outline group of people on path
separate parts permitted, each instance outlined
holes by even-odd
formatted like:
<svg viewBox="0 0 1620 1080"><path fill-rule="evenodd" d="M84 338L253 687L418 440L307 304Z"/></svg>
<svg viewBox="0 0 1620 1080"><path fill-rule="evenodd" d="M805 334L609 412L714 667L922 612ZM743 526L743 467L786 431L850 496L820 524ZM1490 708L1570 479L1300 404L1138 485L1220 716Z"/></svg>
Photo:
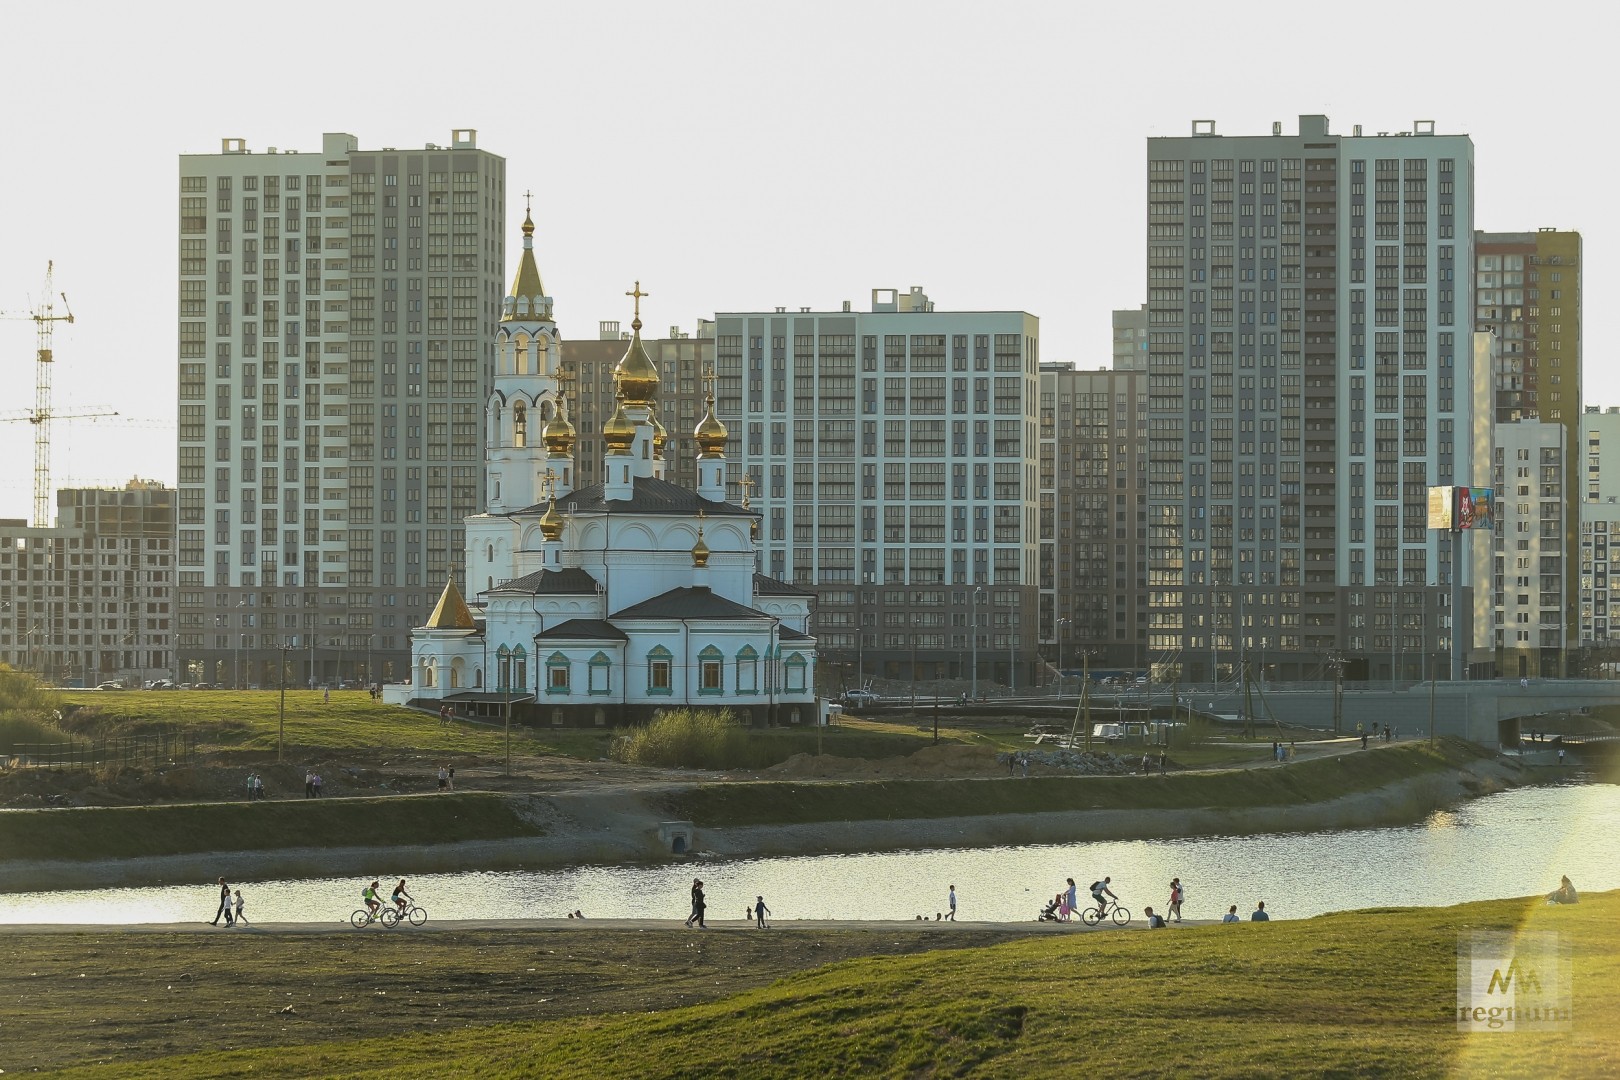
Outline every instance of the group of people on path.
<svg viewBox="0 0 1620 1080"><path fill-rule="evenodd" d="M706 917L706 909L707 905L703 880L694 877L690 892L691 912L685 921L685 927L690 928L694 926L707 930ZM753 905L745 907L744 921L752 920L759 929L768 929L767 918L772 914L762 895L757 895ZM576 912L570 918L584 918Z"/></svg>
<svg viewBox="0 0 1620 1080"><path fill-rule="evenodd" d="M306 798L320 798L322 785L322 777L312 769L306 771L304 782L304 793Z"/></svg>
<svg viewBox="0 0 1620 1080"><path fill-rule="evenodd" d="M261 777L256 772L249 774L246 783L248 801L258 801L266 798L264 785Z"/></svg>
<svg viewBox="0 0 1620 1080"><path fill-rule="evenodd" d="M222 917L225 921L225 926L230 927L247 924L244 913L244 900L239 889L233 891L224 877L219 877L218 882L220 890L220 903L211 925L218 926Z"/></svg>

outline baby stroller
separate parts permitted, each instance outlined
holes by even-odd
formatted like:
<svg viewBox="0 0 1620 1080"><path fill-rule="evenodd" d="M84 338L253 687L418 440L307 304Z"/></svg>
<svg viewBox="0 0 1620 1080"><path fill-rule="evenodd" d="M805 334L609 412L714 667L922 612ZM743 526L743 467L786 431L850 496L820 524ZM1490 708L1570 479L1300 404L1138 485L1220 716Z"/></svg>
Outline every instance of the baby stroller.
<svg viewBox="0 0 1620 1080"><path fill-rule="evenodd" d="M1038 916L1037 921L1060 921L1057 913L1061 901L1061 897L1057 897L1048 903Z"/></svg>

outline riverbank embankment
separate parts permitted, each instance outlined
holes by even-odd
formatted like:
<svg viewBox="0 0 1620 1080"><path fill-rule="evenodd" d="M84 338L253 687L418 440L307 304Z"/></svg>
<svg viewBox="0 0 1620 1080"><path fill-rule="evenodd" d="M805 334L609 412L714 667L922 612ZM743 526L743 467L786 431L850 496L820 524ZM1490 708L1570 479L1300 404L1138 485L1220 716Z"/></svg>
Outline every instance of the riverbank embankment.
<svg viewBox="0 0 1620 1080"><path fill-rule="evenodd" d="M1151 776L1059 777L833 783L737 782L685 785L613 785L541 795L461 795L7 812L0 817L0 889L19 891L208 880L223 874L235 880L336 876L377 862L379 854L417 874L476 869L536 869L712 856L743 857L1355 828L1416 822L1433 810L1539 778L1511 761L1462 743L1412 743L1264 768ZM685 822L688 855L674 855L666 822Z"/></svg>

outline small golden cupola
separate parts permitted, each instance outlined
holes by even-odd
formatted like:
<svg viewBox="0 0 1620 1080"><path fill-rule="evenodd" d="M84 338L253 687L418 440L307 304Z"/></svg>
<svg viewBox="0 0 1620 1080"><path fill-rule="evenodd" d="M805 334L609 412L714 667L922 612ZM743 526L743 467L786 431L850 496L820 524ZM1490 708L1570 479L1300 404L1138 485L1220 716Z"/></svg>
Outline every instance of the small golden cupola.
<svg viewBox="0 0 1620 1080"><path fill-rule="evenodd" d="M702 515L700 511L700 517L697 540L691 551L694 569L703 569L707 567L711 553L703 537Z"/></svg>
<svg viewBox="0 0 1620 1080"><path fill-rule="evenodd" d="M668 433L659 420L656 409L648 413L652 429L652 447L653 457L660 459L664 457L664 450L668 440Z"/></svg>
<svg viewBox="0 0 1620 1080"><path fill-rule="evenodd" d="M555 494L553 492L547 509L540 519L539 524L544 541L554 542L560 539L564 528L564 519L558 512Z"/></svg>
<svg viewBox="0 0 1620 1080"><path fill-rule="evenodd" d="M559 393L556 404L556 409L551 419L545 424L542 434L543 441L550 454L567 457L572 455L576 438L576 431L567 416L565 395Z"/></svg>
<svg viewBox="0 0 1620 1080"><path fill-rule="evenodd" d="M694 430L694 437L700 454L723 457L725 445L729 436L727 428L714 414L714 394L711 387L706 395L707 413Z"/></svg>
<svg viewBox="0 0 1620 1080"><path fill-rule="evenodd" d="M614 411L605 424L602 432L608 453L614 455L628 454L636 436L636 428L624 411L624 402L621 398Z"/></svg>
<svg viewBox="0 0 1620 1080"><path fill-rule="evenodd" d="M634 291L625 293L635 299L635 313L632 325L633 336L628 349L613 371L619 400L627 406L652 407L656 401L660 384L660 380L656 367L647 355L640 336L642 324L639 315L639 299L648 295L640 290L638 279Z"/></svg>

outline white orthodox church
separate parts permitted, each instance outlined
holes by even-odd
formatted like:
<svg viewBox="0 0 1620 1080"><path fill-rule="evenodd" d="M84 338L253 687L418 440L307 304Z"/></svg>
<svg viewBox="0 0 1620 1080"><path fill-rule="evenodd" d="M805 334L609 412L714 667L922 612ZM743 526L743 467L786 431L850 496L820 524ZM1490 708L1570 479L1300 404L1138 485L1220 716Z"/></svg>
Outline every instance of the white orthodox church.
<svg viewBox="0 0 1620 1080"><path fill-rule="evenodd" d="M618 406L604 426L604 484L576 488L575 437L562 387L559 336L535 260L532 218L525 216L522 258L497 334L495 386L486 406L487 511L465 520L467 602L451 579L426 624L412 631L412 681L385 687L385 700L488 715L512 707L512 718L543 725L590 726L640 722L671 706L726 707L753 724L816 722L815 641L809 631L811 593L756 573L757 513L726 501L725 426L714 417L712 387L707 413L695 430L699 481L695 492L665 480L667 434L655 413L660 377L642 345L637 282L632 339L614 374Z"/></svg>

